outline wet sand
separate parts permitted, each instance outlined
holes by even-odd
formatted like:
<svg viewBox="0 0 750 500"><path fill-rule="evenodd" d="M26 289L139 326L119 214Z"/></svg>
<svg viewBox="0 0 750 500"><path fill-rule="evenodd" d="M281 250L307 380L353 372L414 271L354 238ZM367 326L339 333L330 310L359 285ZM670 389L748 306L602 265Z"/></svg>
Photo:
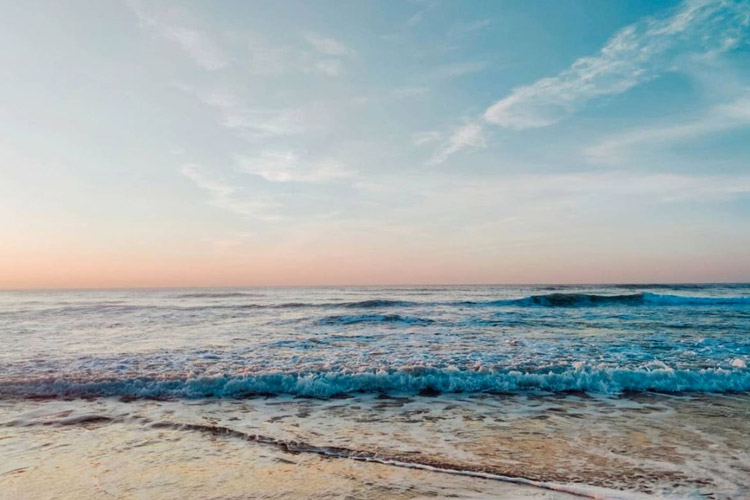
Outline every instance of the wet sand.
<svg viewBox="0 0 750 500"><path fill-rule="evenodd" d="M12 498L196 497L205 498L457 498L571 498L570 493L599 498L641 498L653 495L676 498L745 499L750 487L750 399L743 395L672 397L666 395L594 398L585 395L511 396L450 396L430 397L389 397L365 396L326 400L276 397L245 400L120 400L111 398L62 400L0 400L0 489Z"/></svg>
<svg viewBox="0 0 750 500"><path fill-rule="evenodd" d="M79 499L124 498L207 498L224 499L247 498L353 498L386 499L448 498L566 499L577 498L568 494L508 483L343 459L328 458L308 453L286 453L278 449L227 436L208 433L187 433L178 429L143 428L91 418L60 426L3 428L0 434L4 459L0 471L0 490L3 498L24 499L74 498Z"/></svg>

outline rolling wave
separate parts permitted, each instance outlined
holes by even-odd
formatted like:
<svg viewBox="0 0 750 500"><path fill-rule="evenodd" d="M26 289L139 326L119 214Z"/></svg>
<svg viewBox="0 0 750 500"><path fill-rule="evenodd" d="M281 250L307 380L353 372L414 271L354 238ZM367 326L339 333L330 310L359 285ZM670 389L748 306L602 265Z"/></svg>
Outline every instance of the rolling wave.
<svg viewBox="0 0 750 500"><path fill-rule="evenodd" d="M247 305L252 307L265 308L327 308L372 309L407 307L454 306L468 306L501 307L505 306L526 307L586 307L609 306L733 306L750 305L750 296L711 297L701 296L688 296L641 292L637 293L612 295L580 293L556 293L532 295L522 298L479 301L416 301L377 299L349 302L335 302L305 303L295 302L266 305Z"/></svg>
<svg viewBox="0 0 750 500"><path fill-rule="evenodd" d="M224 298L247 297L258 297L263 295L258 293L244 292L228 291L226 292L203 292L187 293L175 296L178 298Z"/></svg>
<svg viewBox="0 0 750 500"><path fill-rule="evenodd" d="M183 399L220 398L236 399L262 395L289 395L303 397L327 398L356 393L405 395L436 395L442 393L474 393L579 392L597 394L619 394L627 392L704 393L744 392L750 390L750 372L747 368L686 370L657 369L572 369L556 372L482 371L428 368L414 368L395 371L363 372L322 371L318 372L272 372L249 375L227 375L219 377L189 378L109 378L95 379L73 378L19 380L0 382L0 398L53 397L107 397Z"/></svg>
<svg viewBox="0 0 750 500"><path fill-rule="evenodd" d="M465 302L464 305L491 306L514 306L527 307L531 306L552 307L585 307L608 306L699 306L703 305L710 306L750 305L750 297L720 297L686 296L643 292L630 294L607 295L580 293L556 293L530 296L518 299L478 302Z"/></svg>
<svg viewBox="0 0 750 500"><path fill-rule="evenodd" d="M413 325L425 325L432 324L433 320L423 318L393 314L384 315L378 314L367 314L363 315L332 315L321 318L318 322L324 325L348 325L366 323L395 323Z"/></svg>
<svg viewBox="0 0 750 500"><path fill-rule="evenodd" d="M715 297L660 294L646 292L612 295L580 293L556 293L532 295L523 298L479 301L453 301L429 302L377 299L353 302L295 303L276 304L268 307L279 308L293 308L308 307L362 309L373 309L397 307L460 306L500 307L507 306L524 307L587 307L610 306L740 306L745 305L750 306L750 297L746 296Z"/></svg>
<svg viewBox="0 0 750 500"><path fill-rule="evenodd" d="M370 300L351 302L340 304L340 306L350 308L373 308L396 307L401 307L418 305L421 303L417 302L399 300L377 299L372 299Z"/></svg>
<svg viewBox="0 0 750 500"><path fill-rule="evenodd" d="M202 303L189 305L157 304L127 304L107 302L56 306L42 309L33 308L29 309L24 308L0 312L3 316L24 314L29 315L47 315L114 314L137 313L144 310L201 311L222 310L243 310L300 309L327 309L373 310L395 308L460 307L520 307L563 308L661 306L697 306L750 307L750 296L731 296L719 297L661 294L646 292L613 295L582 293L556 293L530 295L522 298L476 301L469 300L457 301L417 301L378 299L348 302L297 302L263 303L246 302L242 303ZM224 294L194 294L190 297L237 297L245 294L232 292ZM371 318L353 322L375 322ZM426 323L430 320L421 320L414 323ZM392 321L387 318L379 321Z"/></svg>

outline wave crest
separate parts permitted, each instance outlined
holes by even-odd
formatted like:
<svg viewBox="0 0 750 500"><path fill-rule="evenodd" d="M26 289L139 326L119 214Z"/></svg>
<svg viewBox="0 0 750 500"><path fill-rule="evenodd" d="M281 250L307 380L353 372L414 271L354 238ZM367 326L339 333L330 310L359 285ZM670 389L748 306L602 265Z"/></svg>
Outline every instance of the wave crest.
<svg viewBox="0 0 750 500"><path fill-rule="evenodd" d="M320 319L319 323L325 325L347 325L367 323L395 323L413 325L428 325L433 323L433 320L418 317L406 316L395 314L382 315L380 314L366 314L362 315L336 315L326 316Z"/></svg>
<svg viewBox="0 0 750 500"><path fill-rule="evenodd" d="M510 306L529 307L533 306L548 307L585 307L608 306L735 306L750 305L750 297L721 297L687 296L641 292L641 293L610 295L579 293L555 293L530 296L518 299L503 300L482 302L466 302L465 305L488 306Z"/></svg>
<svg viewBox="0 0 750 500"><path fill-rule="evenodd" d="M558 372L483 371L416 367L402 370L356 373L329 371L304 373L298 372L276 372L204 378L171 378L84 379L74 378L67 379L19 380L0 384L0 397L97 397L114 396L138 398L242 398L261 395L286 395L325 398L354 393L409 395L447 393L581 392L599 394L618 394L626 392L656 392L675 393L696 392L717 393L750 391L750 369L719 369L687 370L655 369L568 369Z"/></svg>
<svg viewBox="0 0 750 500"><path fill-rule="evenodd" d="M176 296L176 298L223 298L246 297L259 297L263 294L247 292L227 291L218 291L216 292L198 292L181 294Z"/></svg>

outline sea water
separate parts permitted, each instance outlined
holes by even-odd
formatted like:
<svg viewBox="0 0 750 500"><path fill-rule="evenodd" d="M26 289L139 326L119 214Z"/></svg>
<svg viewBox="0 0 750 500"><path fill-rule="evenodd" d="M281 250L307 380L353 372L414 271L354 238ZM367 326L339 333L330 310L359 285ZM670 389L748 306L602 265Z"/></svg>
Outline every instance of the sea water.
<svg viewBox="0 0 750 500"><path fill-rule="evenodd" d="M201 439L217 439L278 454L314 460L369 463L367 467L408 468L482 478L480 482L511 481L587 495L652 495L705 498L748 498L750 492L750 285L620 285L612 286L484 286L71 291L0 292L0 449L5 456L0 482L20 495L56 456L77 460L127 453L129 462L149 459L168 467L166 454L138 455L165 446L183 466ZM396 498L389 481L374 481L364 469L352 473L361 496ZM155 484L149 492L170 497L180 486ZM467 494L472 488L453 484L439 495ZM131 484L122 477L110 484L120 494ZM94 433L86 441L74 442L81 429ZM329 496L330 491L302 491L301 496ZM219 451L212 468L230 455ZM148 443L142 447L126 447L130 441ZM257 456L250 469L260 470Z"/></svg>

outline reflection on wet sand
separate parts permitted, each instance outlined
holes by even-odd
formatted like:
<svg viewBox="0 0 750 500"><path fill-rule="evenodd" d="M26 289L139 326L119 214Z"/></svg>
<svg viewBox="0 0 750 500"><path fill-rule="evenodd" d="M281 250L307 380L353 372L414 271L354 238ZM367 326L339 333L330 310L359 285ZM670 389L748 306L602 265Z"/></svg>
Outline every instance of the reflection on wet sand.
<svg viewBox="0 0 750 500"><path fill-rule="evenodd" d="M105 485L120 496L137 492L180 491L221 498L247 495L251 484L253 497L288 495L302 497L346 496L376 498L412 498L422 496L485 495L518 499L522 495L562 495L557 493L479 479L403 468L420 467L456 470L565 485L570 492L594 494L596 486L642 494L663 494L717 498L742 498L750 488L750 398L744 395L690 396L643 395L615 398L593 398L585 395L511 396L482 395L399 398L364 396L340 400L277 398L246 400L161 401L141 400L126 402L110 399L63 401L4 401L0 410L3 456L11 458L3 466L0 482L4 490L34 497L55 478L55 484L77 497L93 494Z"/></svg>
<svg viewBox="0 0 750 500"><path fill-rule="evenodd" d="M64 429L48 427L43 430L3 432L4 456L9 458L0 474L0 485L4 498L27 499L62 498L92 499L98 498L344 498L397 499L432 498L502 498L567 499L569 495L501 482L462 477L349 460L334 460L311 454L288 454L267 447L251 446L240 440L202 434L186 433L176 429L134 427L121 423L108 424L94 420Z"/></svg>

